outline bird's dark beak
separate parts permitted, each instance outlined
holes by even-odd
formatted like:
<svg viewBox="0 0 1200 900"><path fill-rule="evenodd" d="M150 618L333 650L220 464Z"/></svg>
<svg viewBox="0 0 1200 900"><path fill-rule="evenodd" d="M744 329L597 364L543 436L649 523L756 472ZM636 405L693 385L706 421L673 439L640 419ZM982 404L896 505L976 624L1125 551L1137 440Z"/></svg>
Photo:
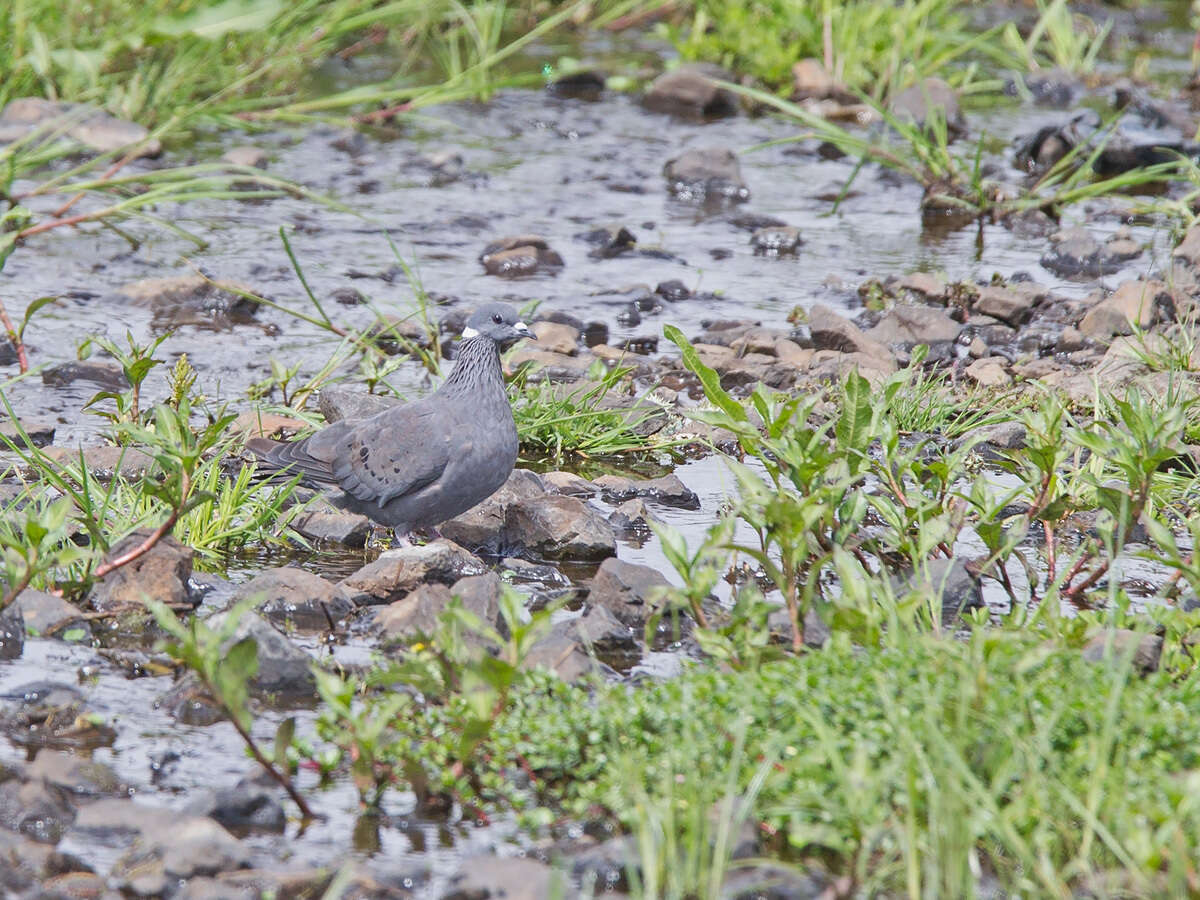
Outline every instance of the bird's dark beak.
<svg viewBox="0 0 1200 900"><path fill-rule="evenodd" d="M536 341L537 337L523 321L517 321L513 327L516 332L525 338Z"/></svg>

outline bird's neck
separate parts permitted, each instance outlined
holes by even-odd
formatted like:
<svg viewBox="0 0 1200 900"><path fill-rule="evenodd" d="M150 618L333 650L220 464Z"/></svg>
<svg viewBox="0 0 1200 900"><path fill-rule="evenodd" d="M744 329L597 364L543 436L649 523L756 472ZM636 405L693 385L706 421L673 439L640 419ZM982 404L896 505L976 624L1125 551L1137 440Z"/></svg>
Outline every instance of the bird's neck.
<svg viewBox="0 0 1200 900"><path fill-rule="evenodd" d="M503 381L497 345L489 338L480 336L466 339L460 342L454 366L443 385L441 390L449 392L478 391L481 385L496 384L503 386Z"/></svg>

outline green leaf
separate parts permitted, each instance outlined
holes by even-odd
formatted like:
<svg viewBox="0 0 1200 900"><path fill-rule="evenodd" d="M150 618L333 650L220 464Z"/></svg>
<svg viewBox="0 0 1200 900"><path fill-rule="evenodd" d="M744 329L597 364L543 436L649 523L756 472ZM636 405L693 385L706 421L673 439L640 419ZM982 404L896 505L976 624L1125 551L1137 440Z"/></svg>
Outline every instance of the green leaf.
<svg viewBox="0 0 1200 900"><path fill-rule="evenodd" d="M159 16L150 27L151 32L170 37L179 37L187 35L209 40L219 39L229 34L264 30L285 8L284 0L227 0L214 5L198 4L189 12L180 16Z"/></svg>
<svg viewBox="0 0 1200 900"><path fill-rule="evenodd" d="M24 314L22 322L17 332L18 341L23 338L26 328L35 314L42 308L59 299L57 295L39 297L32 301L27 307Z"/></svg>
<svg viewBox="0 0 1200 900"><path fill-rule="evenodd" d="M292 741L295 731L296 722L295 717L288 717L279 724L275 736L273 760L277 769L286 772L289 768L287 753Z"/></svg>
<svg viewBox="0 0 1200 900"><path fill-rule="evenodd" d="M707 399L722 410L733 420L743 422L749 420L744 407L721 387L718 374L702 362L695 350L677 327L667 324L664 328L664 335L680 349L683 363L687 369L697 375L703 387Z"/></svg>
<svg viewBox="0 0 1200 900"><path fill-rule="evenodd" d="M871 437L872 427L871 388L867 379L856 371L847 374L843 388L843 406L836 425L835 434L838 446L844 454L851 454L860 458L865 452Z"/></svg>

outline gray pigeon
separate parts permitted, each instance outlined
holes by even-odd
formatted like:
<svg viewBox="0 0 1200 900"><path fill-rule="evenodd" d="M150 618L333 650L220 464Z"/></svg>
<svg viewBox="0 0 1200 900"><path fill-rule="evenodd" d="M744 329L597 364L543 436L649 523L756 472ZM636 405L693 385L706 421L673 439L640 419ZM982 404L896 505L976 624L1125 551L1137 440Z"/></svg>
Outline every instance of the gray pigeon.
<svg viewBox="0 0 1200 900"><path fill-rule="evenodd" d="M518 437L500 366L499 350L532 335L511 305L491 302L478 308L467 321L454 367L438 391L420 400L384 411L364 419L337 422L298 442L279 442L260 437L246 443L258 460L260 471L302 476L303 482L340 489L345 496L334 500L341 506L362 513L402 534L418 527L434 526L475 506L500 488L513 470L518 453Z"/></svg>

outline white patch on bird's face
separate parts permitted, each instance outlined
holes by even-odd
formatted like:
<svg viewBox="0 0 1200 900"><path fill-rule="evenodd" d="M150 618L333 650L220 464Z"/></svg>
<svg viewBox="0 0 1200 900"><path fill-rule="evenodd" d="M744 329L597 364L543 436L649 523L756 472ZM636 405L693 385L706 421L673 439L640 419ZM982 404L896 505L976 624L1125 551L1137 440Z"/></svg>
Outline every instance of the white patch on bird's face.
<svg viewBox="0 0 1200 900"><path fill-rule="evenodd" d="M467 339L479 336L480 332L473 327L469 326L463 329L462 336L465 339Z"/></svg>

